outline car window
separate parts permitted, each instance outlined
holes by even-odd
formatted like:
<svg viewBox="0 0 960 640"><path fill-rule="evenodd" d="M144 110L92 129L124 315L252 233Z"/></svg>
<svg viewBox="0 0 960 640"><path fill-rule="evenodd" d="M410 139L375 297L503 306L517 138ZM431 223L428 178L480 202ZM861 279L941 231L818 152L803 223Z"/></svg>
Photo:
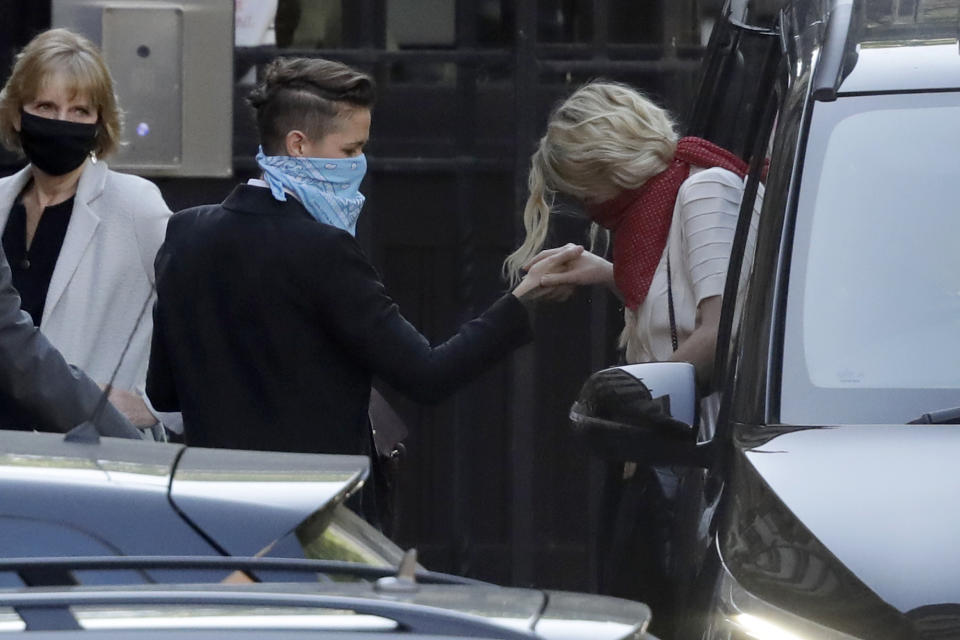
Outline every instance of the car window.
<svg viewBox="0 0 960 640"><path fill-rule="evenodd" d="M901 423L927 411L960 405L960 250L960 217L956 211L958 171L955 157L960 146L960 93L940 93L844 97L833 103L815 103L800 191L785 324L780 420L786 423Z"/></svg>
<svg viewBox="0 0 960 640"><path fill-rule="evenodd" d="M273 545L264 555L271 557L303 557L308 559L353 562L380 567L396 567L403 558L403 550L362 518L342 504L331 510L322 510L301 523L295 530Z"/></svg>
<svg viewBox="0 0 960 640"><path fill-rule="evenodd" d="M320 531L305 525L298 528L296 533L303 547L305 556L309 559L324 559L357 562L377 566L396 566L403 557L403 551L371 525L341 504L334 510L331 522Z"/></svg>

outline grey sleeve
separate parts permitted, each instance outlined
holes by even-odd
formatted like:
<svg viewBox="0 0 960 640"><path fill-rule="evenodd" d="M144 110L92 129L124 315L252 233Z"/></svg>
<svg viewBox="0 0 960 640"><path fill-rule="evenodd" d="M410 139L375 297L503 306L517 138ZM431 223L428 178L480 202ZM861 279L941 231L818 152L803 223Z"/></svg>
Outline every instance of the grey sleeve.
<svg viewBox="0 0 960 640"><path fill-rule="evenodd" d="M29 409L44 422L37 426L47 430L64 432L92 417L102 393L98 386L80 370L66 363L62 356L33 324L29 315L20 308L20 298L12 283L11 272L5 255L0 247L0 386L9 396ZM107 402L97 421L98 430L102 435L132 438L141 438L139 432Z"/></svg>

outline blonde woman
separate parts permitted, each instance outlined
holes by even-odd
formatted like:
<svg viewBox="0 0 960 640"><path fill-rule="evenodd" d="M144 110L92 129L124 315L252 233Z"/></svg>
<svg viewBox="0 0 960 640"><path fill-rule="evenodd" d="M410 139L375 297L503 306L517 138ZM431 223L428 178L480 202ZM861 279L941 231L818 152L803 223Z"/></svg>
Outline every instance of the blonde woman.
<svg viewBox="0 0 960 640"><path fill-rule="evenodd" d="M153 262L171 214L155 185L142 178L110 171L103 159L118 148L121 126L120 113L109 72L97 48L88 40L65 29L53 29L37 35L17 56L11 75L0 93L0 140L8 149L25 154L29 164L19 172L0 181L0 224L3 246L11 266L14 286L22 298L23 308L67 361L81 368L101 384L109 382L117 368L111 400L140 428L158 422L143 393L152 327L150 313L140 314L153 292ZM33 428L36 417L0 393L0 428Z"/></svg>
<svg viewBox="0 0 960 640"><path fill-rule="evenodd" d="M547 286L606 283L622 300L625 308L625 327L620 340L629 362L676 360L694 363L699 381L709 380L713 363L722 295L747 165L732 154L700 138L679 138L670 115L636 90L618 83L594 82L579 88L554 111L531 162L528 199L524 210L525 242L505 261L505 272L514 281L522 271L562 249L543 250L554 194L561 193L578 199L593 222L612 232L613 262L588 251L566 265L566 270L544 276L540 284Z"/></svg>

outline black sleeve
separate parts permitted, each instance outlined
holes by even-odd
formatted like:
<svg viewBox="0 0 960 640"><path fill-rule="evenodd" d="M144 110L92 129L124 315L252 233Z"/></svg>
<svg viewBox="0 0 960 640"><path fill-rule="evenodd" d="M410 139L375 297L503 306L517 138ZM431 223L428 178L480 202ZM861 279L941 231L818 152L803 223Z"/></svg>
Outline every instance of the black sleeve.
<svg viewBox="0 0 960 640"><path fill-rule="evenodd" d="M157 411L174 412L181 410L164 340L164 324L158 308L159 300L159 294L153 308L153 316L154 320L146 382L145 392L151 404ZM154 265L156 286L159 291L164 268L169 258L166 241L158 250Z"/></svg>
<svg viewBox="0 0 960 640"><path fill-rule="evenodd" d="M532 338L529 314L523 304L512 294L504 295L480 316L462 325L457 333L441 344L433 346L400 313L397 305L386 293L378 275L354 239L345 233L337 237L333 253L324 261L327 270L321 278L314 278L313 283L320 281L318 313L329 330L376 375L413 399L423 402L439 402Z"/></svg>
<svg viewBox="0 0 960 640"><path fill-rule="evenodd" d="M19 295L12 285L11 272L5 255L0 247L0 385L13 399L27 408L42 421L44 429L64 432L85 421L95 420L99 432L103 435L139 439L141 434L108 402L104 403L98 414L94 415L103 394L99 387L80 370L66 363L62 356L33 324L30 317L21 310Z"/></svg>

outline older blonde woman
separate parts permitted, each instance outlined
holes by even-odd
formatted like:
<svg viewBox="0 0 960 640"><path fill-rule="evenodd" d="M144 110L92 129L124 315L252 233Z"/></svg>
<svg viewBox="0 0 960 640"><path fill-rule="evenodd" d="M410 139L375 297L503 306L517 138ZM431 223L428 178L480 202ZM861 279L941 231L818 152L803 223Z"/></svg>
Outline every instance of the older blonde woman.
<svg viewBox="0 0 960 640"><path fill-rule="evenodd" d="M96 47L88 40L65 29L53 29L37 35L18 55L11 74L0 95L0 140L6 148L23 153L30 163L21 171L0 181L0 224L3 246L11 265L14 285L21 295L24 309L63 356L102 384L109 382L117 369L111 400L138 426L147 427L158 422L143 393L152 327L150 313L140 315L153 291L153 263L171 213L155 185L144 179L111 171L103 160L120 144L121 116L109 71ZM0 427L32 428L34 417L0 393Z"/></svg>
<svg viewBox="0 0 960 640"><path fill-rule="evenodd" d="M613 262L587 251L566 266L567 270L543 277L543 286L606 283L625 302L625 327L620 341L629 362L674 360L694 363L700 381L709 379L713 363L722 294L747 166L736 156L700 138L679 138L669 114L633 88L617 83L593 82L578 89L554 111L531 162L528 198L524 212L525 241L505 262L505 272L514 280L522 270L560 250L542 251L554 194L560 192L578 199L593 222L613 233Z"/></svg>

